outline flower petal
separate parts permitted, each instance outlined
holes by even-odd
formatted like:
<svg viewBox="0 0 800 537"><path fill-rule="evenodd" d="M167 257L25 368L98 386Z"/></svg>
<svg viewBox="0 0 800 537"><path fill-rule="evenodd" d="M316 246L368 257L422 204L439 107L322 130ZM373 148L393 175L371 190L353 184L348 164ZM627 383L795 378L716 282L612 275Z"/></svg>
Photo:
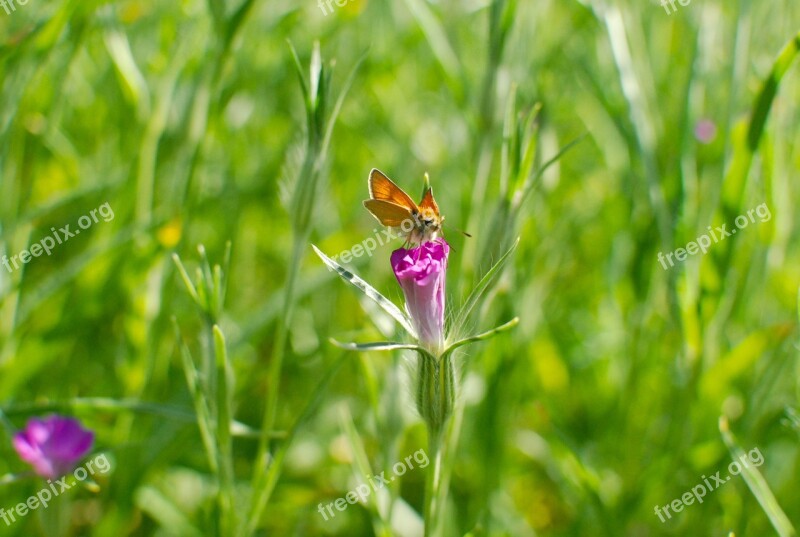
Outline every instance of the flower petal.
<svg viewBox="0 0 800 537"><path fill-rule="evenodd" d="M401 248L393 252L390 259L394 273L404 293L407 310L412 320L421 344L436 355L442 349L444 342L444 313L445 307L444 296L447 259L450 249L444 238L433 242L426 242L415 248L409 249Z"/></svg>
<svg viewBox="0 0 800 537"><path fill-rule="evenodd" d="M42 420L34 418L28 421L25 429L15 434L13 441L13 446L22 460L30 464L40 476L51 479L56 478L72 470L78 461L90 451L94 441L94 433L82 427L79 421L73 418L52 415Z"/></svg>

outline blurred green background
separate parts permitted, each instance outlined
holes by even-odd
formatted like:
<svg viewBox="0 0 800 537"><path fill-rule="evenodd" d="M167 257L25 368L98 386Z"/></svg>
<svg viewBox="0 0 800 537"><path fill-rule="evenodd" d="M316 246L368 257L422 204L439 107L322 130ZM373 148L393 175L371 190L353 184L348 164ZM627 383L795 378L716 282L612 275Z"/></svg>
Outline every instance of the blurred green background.
<svg viewBox="0 0 800 537"><path fill-rule="evenodd" d="M416 198L428 171L453 246L448 273L448 303L455 307L517 235L521 241L470 330L485 329L519 315L518 327L460 356L459 441L450 445L446 536L793 535L799 521L797 315L800 256L795 205L800 199L800 81L791 59L799 46L800 4L790 0L697 0L672 12L647 1L354 0L322 10L314 1L30 1L8 14L0 8L0 254L12 256L108 201L115 215L16 270L0 269L0 406L9 420L0 441L0 475L25 472L9 440L28 417L54 412L75 415L97 432L96 449L115 461L112 474L97 477L99 492L75 489L56 504L0 531L4 535L233 535L221 514L228 508L257 535L420 535L426 469L411 470L380 496L385 507L355 505L326 522L317 511L364 481L364 462L377 474L426 446L426 433L412 403L410 356L402 353L346 353L328 342L403 339L389 319L327 270L309 246L333 256L374 235L377 224L362 206L369 169L379 167ZM719 470L724 474L738 446L761 451L765 463L662 523L654 512ZM765 203L772 215L665 271L657 258ZM222 310L195 305L171 255L177 253L193 281L205 264L198 245L225 271L226 294ZM403 299L387 261L399 240L347 265L400 306ZM196 411L205 405L220 424L229 403L234 420L232 450L226 457L224 433L214 437L231 472L212 469ZM213 323L224 333L232 380L230 393L192 392L186 378L189 353L204 387L218 381ZM0 484L0 507L11 508L43 486L30 477ZM258 459L261 430L269 430L269 465ZM269 493L253 518L253 491ZM312 55L318 41L323 77Z"/></svg>

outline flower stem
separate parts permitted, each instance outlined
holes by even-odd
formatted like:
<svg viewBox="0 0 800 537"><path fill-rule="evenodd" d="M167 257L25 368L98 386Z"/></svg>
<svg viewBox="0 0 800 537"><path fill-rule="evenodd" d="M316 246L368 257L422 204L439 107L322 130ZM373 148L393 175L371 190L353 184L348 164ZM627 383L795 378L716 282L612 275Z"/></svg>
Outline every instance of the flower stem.
<svg viewBox="0 0 800 537"><path fill-rule="evenodd" d="M442 436L442 430L433 430L430 426L428 430L429 436L429 455L433 463L432 467L429 470L426 480L426 485L424 519L424 537L435 537L440 534L441 522L440 488L441 482L442 456L441 446Z"/></svg>
<svg viewBox="0 0 800 537"><path fill-rule="evenodd" d="M427 426L429 442L429 455L434 463L426 478L426 492L424 516L425 537L435 537L441 534L441 513L444 496L441 491L442 463L442 440L446 425L453 409L455 397L455 369L450 355L446 354L440 357L434 357L427 353L420 353L418 360L417 383L417 408Z"/></svg>

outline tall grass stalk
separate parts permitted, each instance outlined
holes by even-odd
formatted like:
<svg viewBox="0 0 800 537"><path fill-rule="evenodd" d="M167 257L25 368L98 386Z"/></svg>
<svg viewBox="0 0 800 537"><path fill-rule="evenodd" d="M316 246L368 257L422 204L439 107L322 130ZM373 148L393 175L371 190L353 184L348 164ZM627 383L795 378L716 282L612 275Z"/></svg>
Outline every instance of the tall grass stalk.
<svg viewBox="0 0 800 537"><path fill-rule="evenodd" d="M303 257L308 246L308 240L313 227L313 216L320 187L326 169L328 152L335 122L360 62L355 66L331 109L332 95L331 91L332 69L323 64L319 43L315 43L311 57L308 81L303 73L303 69L295 50L291 48L294 63L301 87L306 115L306 136L301 167L296 176L287 178L294 188L289 207L292 235L292 251L287 268L287 279L283 289L282 315L277 324L272 358L270 363L266 402L252 482L252 499L245 532L249 534L255 530L271 494L271 489L268 485L271 471L280 472L280 466L271 468L276 462L270 460L270 440L269 431L274 428L277 418L281 374L286 353L287 339L296 301L295 288Z"/></svg>
<svg viewBox="0 0 800 537"><path fill-rule="evenodd" d="M217 507L216 534L222 536L235 535L238 527L235 505L232 440L234 379L223 332L218 324L223 308L227 281L225 277L229 268L231 244L227 243L223 266L217 265L211 267L203 245L197 247L201 257L201 265L196 272L196 281L192 281L180 258L175 254L173 259L189 295L197 306L204 319L205 332L208 342L205 346L202 373L197 372L194 360L181 335L176 321L174 321L181 359L188 388L194 404L199 431L206 451L210 469L217 486Z"/></svg>

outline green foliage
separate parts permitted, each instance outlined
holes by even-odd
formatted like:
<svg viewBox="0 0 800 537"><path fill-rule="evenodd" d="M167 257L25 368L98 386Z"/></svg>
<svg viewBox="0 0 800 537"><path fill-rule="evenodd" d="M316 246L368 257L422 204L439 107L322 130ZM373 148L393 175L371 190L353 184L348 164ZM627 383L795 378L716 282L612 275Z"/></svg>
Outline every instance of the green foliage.
<svg viewBox="0 0 800 537"><path fill-rule="evenodd" d="M30 417L55 412L77 416L97 433L95 451L107 453L113 471L7 527L0 518L0 535L18 536L231 535L389 536L420 531L432 493L443 536L792 535L800 523L797 486L800 376L798 354L800 99L798 2L694 1L670 14L658 3L626 0L555 2L425 0L321 2L257 1L28 0L0 19L0 260L0 345L0 508L11 509L43 487L14 452L10 438ZM428 172L452 248L447 276L450 361L459 384L436 462L409 471L381 491L324 519L317 510L427 445L411 378L420 349L404 334L410 327L388 259L398 240L345 263L336 254L382 234L361 204L372 167L384 170L409 192L418 192ZM765 461L662 523L654 512L756 446ZM670 253L765 203L771 214L665 269L657 256ZM19 255L67 224L82 233L23 263ZM81 229L78 220L106 202L115 215Z"/></svg>

